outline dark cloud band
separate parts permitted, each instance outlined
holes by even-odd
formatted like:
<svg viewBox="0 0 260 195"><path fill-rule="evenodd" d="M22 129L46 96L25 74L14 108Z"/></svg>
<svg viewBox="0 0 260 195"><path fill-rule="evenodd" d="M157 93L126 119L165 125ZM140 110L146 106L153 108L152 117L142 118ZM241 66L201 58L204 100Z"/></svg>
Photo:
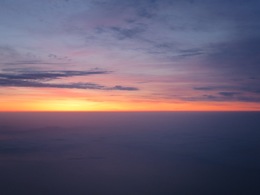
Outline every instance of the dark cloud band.
<svg viewBox="0 0 260 195"><path fill-rule="evenodd" d="M109 87L92 83L70 83L62 84L50 83L46 83L34 81L30 81L14 79L0 79L0 86L5 87L25 87L44 88L56 88L75 89L86 89L105 90L116 90L135 91L139 89L134 87L120 86L118 85L113 87Z"/></svg>
<svg viewBox="0 0 260 195"><path fill-rule="evenodd" d="M57 79L66 77L81 76L94 75L101 74L105 74L109 73L109 71L105 71L95 70L93 71L28 71L24 72L22 71L14 73L0 73L0 78L4 79L15 80L46 80Z"/></svg>
<svg viewBox="0 0 260 195"><path fill-rule="evenodd" d="M111 73L108 71L95 70L91 70L89 71L20 71L12 73L0 73L0 86L5 87L24 87L47 88L55 88L78 89L84 89L107 90L117 90L134 91L138 90L138 88L126 86L117 85L112 87L109 87L93 83L85 83L81 82L75 83L53 83L45 82L51 80L64 78L68 77L81 76L95 75Z"/></svg>

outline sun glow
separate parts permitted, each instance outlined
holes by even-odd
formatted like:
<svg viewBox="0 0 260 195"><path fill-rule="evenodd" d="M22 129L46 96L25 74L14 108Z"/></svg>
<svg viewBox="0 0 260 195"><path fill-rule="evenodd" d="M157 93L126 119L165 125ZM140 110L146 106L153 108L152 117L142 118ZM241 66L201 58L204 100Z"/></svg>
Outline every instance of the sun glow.
<svg viewBox="0 0 260 195"><path fill-rule="evenodd" d="M158 98L154 100L145 99L141 100L137 98L132 97L120 96L120 94L104 92L103 91L97 92L87 93L79 91L73 91L48 89L41 91L38 88L37 91L31 91L28 89L22 89L20 88L17 92L21 93L18 97L10 93L14 90L9 90L9 94L1 95L0 102L0 111L5 112L9 112L22 111L20 112L31 111L60 111L64 112L81 111L79 112L88 111L163 111L255 111L260 110L260 105L253 102L197 102L177 100L167 100ZM41 92L41 95L36 94Z"/></svg>
<svg viewBox="0 0 260 195"><path fill-rule="evenodd" d="M201 102L197 103L191 102L165 102L161 101L155 102L139 102L128 100L130 101L91 101L79 99L53 99L37 100L29 101L25 99L17 101L11 97L12 101L8 100L1 99L0 104L0 111L14 112L15 111L69 111L67 112L74 111L249 111L260 110L260 105L253 103L244 103L242 104L238 102L228 103L223 103L215 102L217 103L207 102Z"/></svg>

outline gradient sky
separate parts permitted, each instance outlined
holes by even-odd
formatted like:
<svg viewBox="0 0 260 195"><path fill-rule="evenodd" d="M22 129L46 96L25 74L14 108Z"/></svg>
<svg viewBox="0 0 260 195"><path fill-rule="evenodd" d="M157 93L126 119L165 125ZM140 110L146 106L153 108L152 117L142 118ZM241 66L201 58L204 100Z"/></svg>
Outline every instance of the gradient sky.
<svg viewBox="0 0 260 195"><path fill-rule="evenodd" d="M124 0L0 0L0 111L58 110L62 111L81 110L120 110L133 111L152 110L260 110L260 0L254 0Z"/></svg>

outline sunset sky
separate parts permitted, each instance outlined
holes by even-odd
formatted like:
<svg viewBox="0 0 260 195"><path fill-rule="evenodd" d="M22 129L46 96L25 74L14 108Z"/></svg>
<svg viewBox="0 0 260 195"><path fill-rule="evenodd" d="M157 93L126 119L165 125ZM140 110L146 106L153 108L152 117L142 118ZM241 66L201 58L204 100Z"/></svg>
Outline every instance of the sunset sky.
<svg viewBox="0 0 260 195"><path fill-rule="evenodd" d="M104 0L0 0L0 111L169 111L240 110L260 110L260 0Z"/></svg>

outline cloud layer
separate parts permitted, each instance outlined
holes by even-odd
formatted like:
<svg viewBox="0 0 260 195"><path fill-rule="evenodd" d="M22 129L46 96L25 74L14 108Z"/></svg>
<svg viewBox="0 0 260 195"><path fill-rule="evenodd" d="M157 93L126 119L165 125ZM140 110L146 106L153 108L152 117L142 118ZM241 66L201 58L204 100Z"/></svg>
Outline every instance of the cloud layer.
<svg viewBox="0 0 260 195"><path fill-rule="evenodd" d="M45 82L51 80L77 76L82 76L105 74L110 73L107 71L101 71L96 70L92 71L38 71L24 72L24 71L16 73L11 74L9 73L0 73L0 86L11 87L23 87L46 88L55 88L78 89L85 89L108 90L121 90L134 91L139 89L135 87L130 87L117 85L113 87L108 87L101 85L100 85L93 83L85 83L81 82L75 83L55 83Z"/></svg>
<svg viewBox="0 0 260 195"><path fill-rule="evenodd" d="M260 95L260 52L260 9L260 2L256 0L245 1L241 0L137 0L130 1L114 0L99 0L85 1L81 0L67 1L55 1L26 0L22 2L17 0L0 1L0 71L0 87L15 87L81 89L138 91L133 98L137 101L144 101L149 100L165 102L186 101L190 102L207 101L211 102L220 101L231 102L235 101L246 102L258 102ZM91 75L95 78L94 82L86 82L84 78ZM117 98L126 99L125 94ZM9 94L8 89L1 93ZM128 96L130 100L134 96ZM115 95L111 93L109 97Z"/></svg>
<svg viewBox="0 0 260 195"><path fill-rule="evenodd" d="M14 73L0 73L0 78L10 80L49 80L63 78L67 77L80 76L94 75L101 74L106 74L110 72L106 71L103 71L95 70L93 71L28 71L21 71Z"/></svg>

